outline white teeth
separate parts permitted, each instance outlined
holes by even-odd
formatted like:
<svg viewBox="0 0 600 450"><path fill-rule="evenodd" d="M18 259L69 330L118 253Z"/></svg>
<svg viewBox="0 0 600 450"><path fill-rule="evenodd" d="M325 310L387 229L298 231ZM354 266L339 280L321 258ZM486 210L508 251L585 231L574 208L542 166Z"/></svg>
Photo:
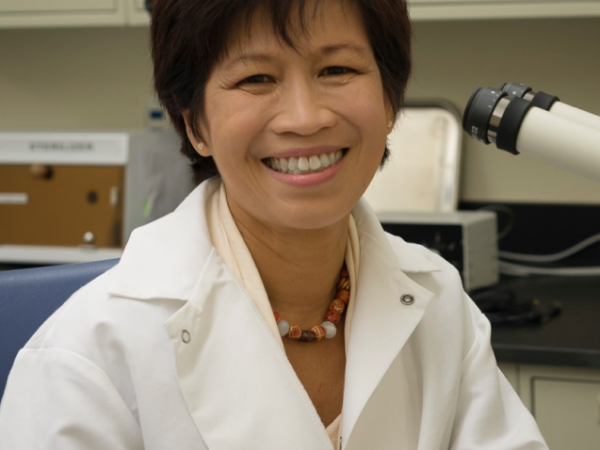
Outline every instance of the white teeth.
<svg viewBox="0 0 600 450"><path fill-rule="evenodd" d="M295 171L298 169L298 162L296 158L293 157L289 159L288 164L288 171L293 173Z"/></svg>
<svg viewBox="0 0 600 450"><path fill-rule="evenodd" d="M321 166L320 158L318 156L314 156L314 155L310 157L309 162L310 170L316 170L320 168Z"/></svg>
<svg viewBox="0 0 600 450"><path fill-rule="evenodd" d="M280 171L285 172L289 171L288 170L288 160L284 159L279 159L280 165Z"/></svg>
<svg viewBox="0 0 600 450"><path fill-rule="evenodd" d="M303 174L321 171L337 163L343 157L342 150L339 151L320 155L315 155L308 157L292 157L288 159L284 158L268 158L266 161L268 166L273 169L282 173L299 174Z"/></svg>
<svg viewBox="0 0 600 450"><path fill-rule="evenodd" d="M305 157L300 157L298 160L298 169L300 169L302 171L308 171L310 168L310 166L307 158Z"/></svg>

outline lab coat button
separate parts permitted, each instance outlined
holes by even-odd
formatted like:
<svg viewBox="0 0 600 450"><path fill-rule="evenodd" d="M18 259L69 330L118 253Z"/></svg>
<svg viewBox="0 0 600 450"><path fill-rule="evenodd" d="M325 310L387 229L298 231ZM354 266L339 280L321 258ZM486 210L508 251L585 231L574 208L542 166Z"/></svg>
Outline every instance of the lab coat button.
<svg viewBox="0 0 600 450"><path fill-rule="evenodd" d="M414 302L414 298L413 296L409 294L406 294L401 297L401 302L405 305L412 305Z"/></svg>
<svg viewBox="0 0 600 450"><path fill-rule="evenodd" d="M191 339L191 335L190 334L187 330L183 330L181 335L182 339L183 342L187 344L188 343L189 343Z"/></svg>

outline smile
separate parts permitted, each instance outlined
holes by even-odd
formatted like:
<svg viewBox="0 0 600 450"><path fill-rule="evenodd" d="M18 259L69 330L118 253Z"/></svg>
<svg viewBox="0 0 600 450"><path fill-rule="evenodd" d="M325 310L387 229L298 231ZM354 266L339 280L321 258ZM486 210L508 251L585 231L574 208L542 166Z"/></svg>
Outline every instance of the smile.
<svg viewBox="0 0 600 450"><path fill-rule="evenodd" d="M322 171L336 164L343 156L345 148L334 152L317 155L285 158L265 158L264 163L271 169L281 173L297 175L314 173Z"/></svg>

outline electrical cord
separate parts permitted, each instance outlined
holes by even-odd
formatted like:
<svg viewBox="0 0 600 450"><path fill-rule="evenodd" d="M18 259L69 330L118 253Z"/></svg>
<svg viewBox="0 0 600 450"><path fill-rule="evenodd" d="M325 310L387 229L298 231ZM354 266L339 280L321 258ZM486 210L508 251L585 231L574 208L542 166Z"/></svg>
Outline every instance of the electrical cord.
<svg viewBox="0 0 600 450"><path fill-rule="evenodd" d="M565 267L549 268L521 265L503 261L499 261L499 269L501 274L526 277L532 275L570 276L600 276L600 267Z"/></svg>
<svg viewBox="0 0 600 450"><path fill-rule="evenodd" d="M518 264L510 262L502 261L502 259L530 263L551 263L564 260L599 242L600 242L600 232L585 239L579 243L567 249L557 253L544 255L536 255L502 251L498 252L499 260L499 269L500 273L507 275L524 277L534 275L571 276L600 276L600 267L559 267L551 268ZM487 210L505 214L508 216L508 224L498 234L498 242L505 237L512 231L514 224L514 213L509 207L502 205L487 205L478 209L481 210Z"/></svg>
<svg viewBox="0 0 600 450"><path fill-rule="evenodd" d="M508 275L517 276L545 275L558 276L600 276L600 267L561 267L551 268L518 264L500 260L499 265L500 273ZM523 262L551 263L563 260L600 241L600 232L563 251L554 254L544 255L534 255L500 251L498 252L499 258Z"/></svg>
<svg viewBox="0 0 600 450"><path fill-rule="evenodd" d="M509 326L513 326L544 323L561 314L562 308L562 304L557 301L549 302L540 300L536 298L528 299L518 299L514 291L505 289L489 289L472 293L471 297L473 300L494 326L504 325Z"/></svg>
<svg viewBox="0 0 600 450"><path fill-rule="evenodd" d="M554 254L542 255L534 255L517 253L501 251L498 253L501 258L525 262L536 262L547 263L559 261L567 258L600 241L600 233L599 233L588 238L566 250Z"/></svg>

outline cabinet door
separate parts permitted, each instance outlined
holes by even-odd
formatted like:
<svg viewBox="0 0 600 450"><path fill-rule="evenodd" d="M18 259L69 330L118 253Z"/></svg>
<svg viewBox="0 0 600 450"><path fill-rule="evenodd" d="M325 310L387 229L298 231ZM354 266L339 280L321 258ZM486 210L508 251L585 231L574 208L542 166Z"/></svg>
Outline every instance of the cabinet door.
<svg viewBox="0 0 600 450"><path fill-rule="evenodd" d="M600 446L600 382L594 382L582 380L554 379L537 378L533 380L533 413L536 418L538 425L550 448L554 450L597 450Z"/></svg>
<svg viewBox="0 0 600 450"><path fill-rule="evenodd" d="M128 24L133 25L148 25L150 20L150 16L149 12L145 8L145 0L126 0L127 14L127 20Z"/></svg>
<svg viewBox="0 0 600 450"><path fill-rule="evenodd" d="M118 199L124 188L124 170L123 166L15 165L0 165L0 216L9 220L0 220L0 240L3 245L15 245L71 247L76 248L92 242L86 242L86 235L93 236L93 243L97 248L120 248L122 244L123 216L123 202Z"/></svg>
<svg viewBox="0 0 600 450"><path fill-rule="evenodd" d="M600 446L600 370L596 369L550 366L541 366L519 365L519 380L521 397L523 401L533 414L544 437L552 450L598 450Z"/></svg>
<svg viewBox="0 0 600 450"><path fill-rule="evenodd" d="M516 18L569 17L600 16L600 0L580 0L574 1L558 0L422 0L409 0L412 20L442 20L465 19L491 19Z"/></svg>
<svg viewBox="0 0 600 450"><path fill-rule="evenodd" d="M124 0L0 0L0 27L8 28L15 27L42 27L112 25L125 25Z"/></svg>

